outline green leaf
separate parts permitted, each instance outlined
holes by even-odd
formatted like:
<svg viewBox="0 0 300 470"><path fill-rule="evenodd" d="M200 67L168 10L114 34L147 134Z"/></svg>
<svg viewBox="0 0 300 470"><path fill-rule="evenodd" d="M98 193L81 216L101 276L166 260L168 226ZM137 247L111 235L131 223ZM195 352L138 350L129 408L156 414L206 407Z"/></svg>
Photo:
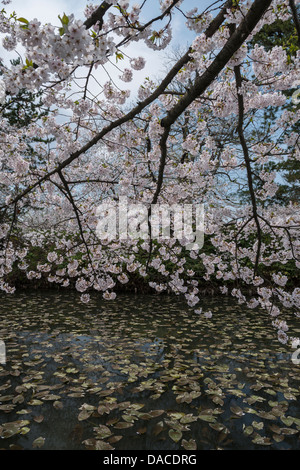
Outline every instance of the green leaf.
<svg viewBox="0 0 300 470"><path fill-rule="evenodd" d="M67 367L66 372L71 374L75 374L79 372L78 369L74 368L68 368Z"/></svg>
<svg viewBox="0 0 300 470"><path fill-rule="evenodd" d="M168 416L174 419L179 420L185 416L186 415L182 412L170 412L169 411Z"/></svg>
<svg viewBox="0 0 300 470"><path fill-rule="evenodd" d="M245 414L243 410L238 406L231 406L230 409L234 414L240 417L244 415Z"/></svg>
<svg viewBox="0 0 300 470"><path fill-rule="evenodd" d="M17 19L17 21L27 24L29 24L29 21L26 19L22 17L21 17Z"/></svg>
<svg viewBox="0 0 300 470"><path fill-rule="evenodd" d="M118 62L118 60L122 60L124 59L124 55L119 51L117 51L116 54L116 62Z"/></svg>
<svg viewBox="0 0 300 470"><path fill-rule="evenodd" d="M164 410L153 410L149 412L149 415L151 415L151 417L157 417L164 413L166 411Z"/></svg>
<svg viewBox="0 0 300 470"><path fill-rule="evenodd" d="M63 17L62 18L59 14L58 17L63 25L68 25L69 23L69 17L64 13Z"/></svg>
<svg viewBox="0 0 300 470"><path fill-rule="evenodd" d="M253 427L251 426L246 426L243 431L246 436L250 436L254 431Z"/></svg>
<svg viewBox="0 0 300 470"><path fill-rule="evenodd" d="M285 417L283 416L280 418L283 423L287 426L291 426L294 422L294 418L289 416L290 417Z"/></svg>
<svg viewBox="0 0 300 470"><path fill-rule="evenodd" d="M284 435L291 435L299 433L299 430L291 428L281 428L281 433Z"/></svg>
<svg viewBox="0 0 300 470"><path fill-rule="evenodd" d="M19 420L12 422L6 423L2 425L2 430L1 437L4 438L9 438L17 434L21 433L22 429L24 430L21 434L26 434L30 429L26 426L31 422L27 420Z"/></svg>
<svg viewBox="0 0 300 470"><path fill-rule="evenodd" d="M132 426L133 426L133 424L128 422L120 422L116 423L114 427L118 429L123 429L128 428Z"/></svg>
<svg viewBox="0 0 300 470"><path fill-rule="evenodd" d="M30 430L30 428L26 426L24 427L22 427L19 433L19 434L23 435L27 434Z"/></svg>
<svg viewBox="0 0 300 470"><path fill-rule="evenodd" d="M188 424L197 420L197 417L192 415L193 414L188 414L184 416L180 419L180 423L183 424Z"/></svg>
<svg viewBox="0 0 300 470"><path fill-rule="evenodd" d="M197 416L199 417L198 418L206 422L214 423L216 420L216 419L213 415L209 414L201 414Z"/></svg>
<svg viewBox="0 0 300 470"><path fill-rule="evenodd" d="M216 431L219 432L227 430L227 428L222 424L217 422L215 423L209 423L209 426Z"/></svg>
<svg viewBox="0 0 300 470"><path fill-rule="evenodd" d="M262 422L253 421L252 424L252 425L255 429L259 430L263 429L264 425L264 423Z"/></svg>
<svg viewBox="0 0 300 470"><path fill-rule="evenodd" d="M261 436L257 434L252 441L254 444L263 445L271 445L271 442L269 438Z"/></svg>
<svg viewBox="0 0 300 470"><path fill-rule="evenodd" d="M36 439L35 439L32 444L32 447L35 448L40 448L44 445L45 441L45 438L41 437L40 437Z"/></svg>

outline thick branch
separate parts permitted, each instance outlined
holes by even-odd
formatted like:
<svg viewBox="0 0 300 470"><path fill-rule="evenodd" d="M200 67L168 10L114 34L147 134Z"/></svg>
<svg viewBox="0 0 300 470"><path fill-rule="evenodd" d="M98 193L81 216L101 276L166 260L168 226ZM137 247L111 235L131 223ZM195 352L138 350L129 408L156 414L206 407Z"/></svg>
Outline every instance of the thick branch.
<svg viewBox="0 0 300 470"><path fill-rule="evenodd" d="M168 126L164 124L165 130L160 141L161 156L158 174L156 190L153 197L152 204L156 204L158 199L159 195L163 182L164 173L164 169L166 164L167 150L167 139L168 139L172 123ZM206 30L205 34L207 38L212 37L224 20L225 15L228 8L232 6L232 0L228 0L225 4L222 9Z"/></svg>
<svg viewBox="0 0 300 470"><path fill-rule="evenodd" d="M160 143L161 155L159 168L158 173L157 183L156 190L153 197L152 204L156 204L158 199L159 194L163 183L164 168L165 168L167 153L167 140L169 136L170 128L166 128L164 131L163 135L161 136Z"/></svg>
<svg viewBox="0 0 300 470"><path fill-rule="evenodd" d="M106 12L111 6L112 5L104 1L101 4L92 14L84 23L87 29L91 28L93 26L98 22L99 22L99 27L101 30L103 22L103 18Z"/></svg>
<svg viewBox="0 0 300 470"><path fill-rule="evenodd" d="M255 0L241 24L231 36L223 48L212 63L203 74L197 77L194 84L162 120L160 124L164 127L168 127L171 126L190 104L202 94L219 74L234 54L242 45L259 21L272 2L272 0Z"/></svg>
<svg viewBox="0 0 300 470"><path fill-rule="evenodd" d="M73 208L76 218L81 237L83 243L86 249L87 255L89 259L90 265L93 266L93 265L90 253L87 242L86 242L83 229L80 218L79 211L77 207L71 192L69 188L68 183L65 178L61 170L58 173L61 180L65 188L66 193L69 200Z"/></svg>

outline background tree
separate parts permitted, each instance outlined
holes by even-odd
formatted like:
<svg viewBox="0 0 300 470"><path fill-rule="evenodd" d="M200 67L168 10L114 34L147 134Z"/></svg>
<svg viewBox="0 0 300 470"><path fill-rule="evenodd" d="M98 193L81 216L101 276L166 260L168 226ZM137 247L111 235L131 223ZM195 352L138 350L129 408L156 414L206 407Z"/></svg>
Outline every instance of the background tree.
<svg viewBox="0 0 300 470"><path fill-rule="evenodd" d="M292 60L296 56L299 49L299 40L296 26L293 17L286 20L278 19L271 24L265 25L253 38L249 45L252 49L256 45L264 47L265 50L269 51L276 46L281 47L286 51L288 60ZM279 186L275 197L279 204L299 203L300 197L300 189L299 185L300 177L300 171L298 161L292 159L286 158L282 161L278 162L270 161L267 166L268 171L272 172L274 171L279 173L278 185ZM277 107L272 106L264 110L260 125L268 131L272 124L278 111ZM291 100L293 94L296 88L300 86L300 83L296 83L294 88L282 92L289 98L283 108L289 111L296 112L300 105L295 106ZM298 120L290 130L299 136L300 132L299 122ZM300 6L298 5L295 10L299 19L300 17ZM260 185L259 179L256 184Z"/></svg>

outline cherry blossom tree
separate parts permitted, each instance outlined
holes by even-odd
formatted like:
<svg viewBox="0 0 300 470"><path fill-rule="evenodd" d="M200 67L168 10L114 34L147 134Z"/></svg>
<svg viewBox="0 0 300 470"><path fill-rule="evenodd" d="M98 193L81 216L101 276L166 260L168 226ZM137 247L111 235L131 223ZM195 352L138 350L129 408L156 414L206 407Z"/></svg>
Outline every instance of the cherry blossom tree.
<svg viewBox="0 0 300 470"><path fill-rule="evenodd" d="M217 281L221 294L234 296L239 304L266 310L281 342L292 341L294 346L300 343L298 338L290 338L284 312L287 308L299 316L300 290L290 283L285 273L286 263L299 269L299 204L278 205L273 200L277 190L276 173L270 170L269 161L299 161L299 137L295 130L299 115L298 101L294 98L287 109L284 104L299 87L299 50L290 58L284 48L277 45L267 50L258 44L248 47L254 36L266 25L271 25L278 21L292 20L299 39L300 31L296 0L233 0L212 2L211 6L202 10L183 0L159 0L160 13L152 18L145 10L148 0L134 6L125 0L109 0L97 5L87 4L84 21L62 13L59 26L7 14L4 7L0 14L0 30L4 49L11 54L20 46L23 51L21 62L1 66L0 187L1 192L0 223L0 288L8 293L16 289L8 280L11 272L18 268L30 281L46 277L49 282L63 286L74 285L84 302L89 302L89 291L98 290L107 300L116 298L117 286L127 284L132 276L144 279L155 292L171 291L184 297L195 313L209 318L212 313L200 309L200 284ZM188 239L160 238L139 239L127 237L103 240L97 236L98 208L104 202L113 207L124 196L131 202L147 208L148 221L154 204L203 204L205 208L205 241L203 248L188 250ZM134 56L134 44L154 52L166 49L172 38L174 17L179 15L182 25L192 37L190 46L172 64L158 83L154 76L146 78L132 98L127 85L145 65L145 57ZM21 127L10 123L4 113L8 102L22 90L38 94L48 114ZM262 113L268 107L276 107L275 117L267 128L260 127ZM39 248L40 258L33 267L30 252ZM29 141L34 149L34 157L25 150ZM246 190L247 202L242 202L239 195ZM196 273L201 265L201 277ZM110 71L113 64L116 75Z"/></svg>

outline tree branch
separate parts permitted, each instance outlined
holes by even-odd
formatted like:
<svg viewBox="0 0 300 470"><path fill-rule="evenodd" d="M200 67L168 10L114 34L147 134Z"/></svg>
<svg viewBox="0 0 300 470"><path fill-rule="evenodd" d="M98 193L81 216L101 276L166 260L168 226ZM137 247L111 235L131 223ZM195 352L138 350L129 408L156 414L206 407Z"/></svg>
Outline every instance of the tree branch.
<svg viewBox="0 0 300 470"><path fill-rule="evenodd" d="M110 132L126 122L131 120L141 112L146 107L161 95L177 74L191 59L190 55L191 51L191 46L186 53L182 56L167 74L155 91L143 101L137 104L131 111L102 129L95 137L77 151L72 154L55 168L43 176L37 181L28 187L21 193L12 200L10 204L16 203L53 175L64 169L77 159L100 141L105 136ZM228 0L217 16L208 27L206 33L207 37L211 37L217 30L224 20L227 8L232 4L232 0ZM213 74L209 74L209 81L207 87L215 77ZM162 127L169 127L164 122ZM225 64L225 63L220 68L220 71ZM173 121L176 121L177 115ZM271 4L271 0L267 1Z"/></svg>
<svg viewBox="0 0 300 470"><path fill-rule="evenodd" d="M99 29L101 29L103 24L103 18L107 10L112 6L111 4L104 1L101 4L84 23L87 29L91 28L93 26L98 22L99 22Z"/></svg>
<svg viewBox="0 0 300 470"><path fill-rule="evenodd" d="M84 233L79 214L79 211L77 207L71 192L69 188L68 183L64 177L62 171L59 171L58 173L61 180L64 186L70 202L73 208L76 218L78 226L82 241L85 247L88 258L94 273L94 271L93 265L92 261L89 248L85 238Z"/></svg>
<svg viewBox="0 0 300 470"><path fill-rule="evenodd" d="M170 127L176 120L191 103L203 93L218 75L237 50L240 48L249 35L253 30L261 18L272 2L272 0L255 0L244 19L236 30L228 40L223 48L212 63L203 74L197 77L194 84L161 121L161 125L164 127Z"/></svg>
<svg viewBox="0 0 300 470"><path fill-rule="evenodd" d="M246 166L248 185L249 190L251 199L253 215L257 229L257 235L258 243L257 247L255 263L254 268L254 277L256 276L260 255L261 246L262 242L262 232L259 219L257 207L256 197L253 185L252 171L251 166L251 161L248 148L244 134L243 124L244 122L244 100L243 96L240 92L240 88L242 84L242 80L240 68L240 65L234 67L234 72L236 81L236 85L238 101L238 108L239 112L238 119L238 124L237 129L243 153Z"/></svg>
<svg viewBox="0 0 300 470"><path fill-rule="evenodd" d="M156 90L147 98L143 101L137 104L131 111L102 129L98 134L85 145L75 152L62 162L54 169L43 176L37 181L28 187L9 203L11 204L17 202L28 194L43 182L49 179L49 177L65 168L95 145L110 132L128 121L132 120L137 115L146 107L161 95L165 89L183 66L190 60L190 56L191 48L185 53L168 73Z"/></svg>

